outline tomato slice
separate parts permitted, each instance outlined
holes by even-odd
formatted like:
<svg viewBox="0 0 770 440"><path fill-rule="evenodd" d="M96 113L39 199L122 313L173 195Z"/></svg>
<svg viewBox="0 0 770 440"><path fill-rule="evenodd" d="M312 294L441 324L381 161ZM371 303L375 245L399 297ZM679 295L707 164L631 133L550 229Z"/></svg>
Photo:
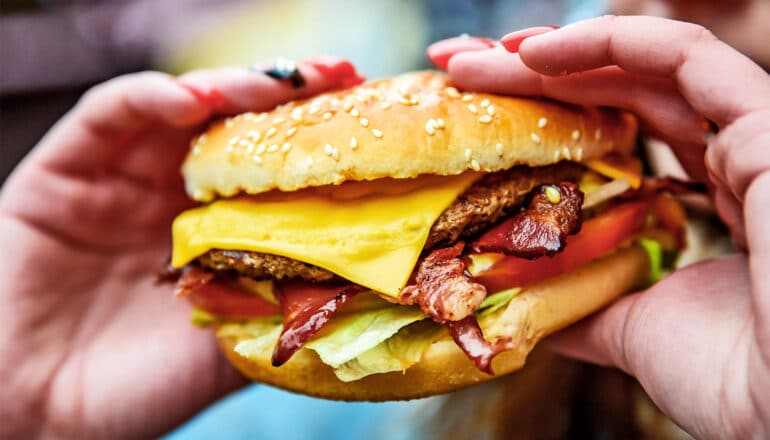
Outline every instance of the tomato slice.
<svg viewBox="0 0 770 440"><path fill-rule="evenodd" d="M474 280L484 285L492 293L515 287L525 286L575 269L607 253L644 228L649 205L648 201L626 202L616 206L596 217L584 222L580 232L568 238L566 247L563 251L551 257L544 257L534 260L508 256L500 258L487 270L475 276Z"/></svg>
<svg viewBox="0 0 770 440"><path fill-rule="evenodd" d="M234 280L212 280L189 291L185 296L194 306L216 316L234 320L277 315L281 313L280 307L276 304L271 303L259 296L249 292Z"/></svg>

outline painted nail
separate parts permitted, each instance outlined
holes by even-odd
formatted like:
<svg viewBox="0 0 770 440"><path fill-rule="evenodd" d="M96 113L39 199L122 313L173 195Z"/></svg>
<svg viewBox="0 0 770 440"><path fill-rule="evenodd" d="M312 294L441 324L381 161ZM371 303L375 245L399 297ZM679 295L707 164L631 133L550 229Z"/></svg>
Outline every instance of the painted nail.
<svg viewBox="0 0 770 440"><path fill-rule="evenodd" d="M450 59L456 54L461 52L478 51L493 48L497 45L491 39L480 37L460 36L439 41L432 44L427 48L426 52L427 56L434 65L442 70L446 70Z"/></svg>
<svg viewBox="0 0 770 440"><path fill-rule="evenodd" d="M534 36L539 35L558 29L558 26L542 26L540 27L533 27L513 32L506 35L500 40L503 47L508 51L514 53L518 52L520 44L527 38Z"/></svg>
<svg viewBox="0 0 770 440"><path fill-rule="evenodd" d="M208 105L213 109L219 109L224 107L226 103L225 97L218 90L209 88L204 89L189 83L182 79L177 79L176 83L191 93L198 100Z"/></svg>
<svg viewBox="0 0 770 440"><path fill-rule="evenodd" d="M339 87L344 88L352 87L361 83L366 79L363 76L359 75L352 63L342 58L334 56L315 56L301 61L301 64L312 66L318 73L326 79L331 81Z"/></svg>

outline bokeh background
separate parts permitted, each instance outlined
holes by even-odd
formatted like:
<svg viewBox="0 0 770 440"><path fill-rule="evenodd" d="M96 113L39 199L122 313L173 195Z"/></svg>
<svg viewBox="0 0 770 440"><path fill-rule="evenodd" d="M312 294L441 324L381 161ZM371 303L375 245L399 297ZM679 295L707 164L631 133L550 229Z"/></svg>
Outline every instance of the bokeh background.
<svg viewBox="0 0 770 440"><path fill-rule="evenodd" d="M199 68L236 64L247 65L281 56L296 59L317 54L337 54L351 59L367 77L373 78L428 67L423 50L432 41L464 33L495 38L513 30L538 25L565 24L605 13L659 15L700 23L765 67L770 66L770 0L371 0L365 1L337 0L0 0L0 184L41 137L77 100L89 86L124 73L147 69L178 73ZM256 384L225 398L166 436L170 439L221 438L299 439L303 438L366 439L466 438L686 438L685 434L661 416L634 381L620 373L565 360L541 350L534 354L525 372L453 395L402 403L375 404L330 402L294 395Z"/></svg>

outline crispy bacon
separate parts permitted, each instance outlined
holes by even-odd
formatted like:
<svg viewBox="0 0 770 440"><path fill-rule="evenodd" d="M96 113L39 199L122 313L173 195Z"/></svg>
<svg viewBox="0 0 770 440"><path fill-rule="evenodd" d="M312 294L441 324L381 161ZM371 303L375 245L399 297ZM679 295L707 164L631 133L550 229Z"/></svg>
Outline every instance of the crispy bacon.
<svg viewBox="0 0 770 440"><path fill-rule="evenodd" d="M487 295L486 289L480 284L471 281L464 261L459 258L464 248L464 242L458 242L454 247L438 249L432 252L420 263L415 280L415 284L405 286L400 295L399 302L406 305L418 304L424 312L437 322L457 321L473 314Z"/></svg>
<svg viewBox="0 0 770 440"><path fill-rule="evenodd" d="M175 296L180 297L187 296L192 292L205 286L213 281L216 276L215 273L206 270L197 266L188 265L181 269L177 269L179 274L176 280L176 283L174 291ZM166 279L170 279L172 273L168 272L169 274Z"/></svg>
<svg viewBox="0 0 770 440"><path fill-rule="evenodd" d="M491 367L491 361L498 354L504 351L514 348L514 344L510 338L499 338L494 342L490 342L485 339L474 315L471 315L459 321L450 321L445 324L448 329L450 334L455 342L465 353L468 358L472 360L479 370L483 371L489 374L494 374Z"/></svg>
<svg viewBox="0 0 770 440"><path fill-rule="evenodd" d="M694 193L699 194L703 194L707 193L707 188L705 184L699 182L687 181L668 176L666 177L644 177L640 190L644 192L657 193L664 191L677 195Z"/></svg>
<svg viewBox="0 0 770 440"><path fill-rule="evenodd" d="M582 212L583 194L573 182L563 182L557 185L541 185L533 190L533 195L528 208L486 232L471 245L475 252L498 252L529 259L536 259L546 255L550 256L562 250L566 244L567 236L579 232L582 222Z"/></svg>
<svg viewBox="0 0 770 440"><path fill-rule="evenodd" d="M350 284L346 285L326 286L300 281L276 284L275 292L284 314L283 330L275 347L272 357L272 366L279 366L283 364L328 322L334 312L340 308L349 298L365 289L361 286Z"/></svg>

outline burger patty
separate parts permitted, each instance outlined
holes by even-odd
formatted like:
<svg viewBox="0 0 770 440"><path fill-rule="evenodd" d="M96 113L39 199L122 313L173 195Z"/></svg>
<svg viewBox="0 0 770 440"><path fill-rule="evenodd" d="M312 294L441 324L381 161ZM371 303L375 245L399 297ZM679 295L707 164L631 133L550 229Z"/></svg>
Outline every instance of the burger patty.
<svg viewBox="0 0 770 440"><path fill-rule="evenodd" d="M423 251L425 253L437 248L453 244L459 239L477 235L524 204L532 190L540 184L553 184L565 181L578 181L585 170L582 165L572 162L564 162L543 167L518 166L507 170L487 174L476 182L454 201L439 217L431 229ZM203 266L216 271L226 271L233 272L256 279L282 279L299 278L311 281L327 281L336 277L333 273L322 268L286 257L258 252L212 249L198 258L198 262Z"/></svg>

